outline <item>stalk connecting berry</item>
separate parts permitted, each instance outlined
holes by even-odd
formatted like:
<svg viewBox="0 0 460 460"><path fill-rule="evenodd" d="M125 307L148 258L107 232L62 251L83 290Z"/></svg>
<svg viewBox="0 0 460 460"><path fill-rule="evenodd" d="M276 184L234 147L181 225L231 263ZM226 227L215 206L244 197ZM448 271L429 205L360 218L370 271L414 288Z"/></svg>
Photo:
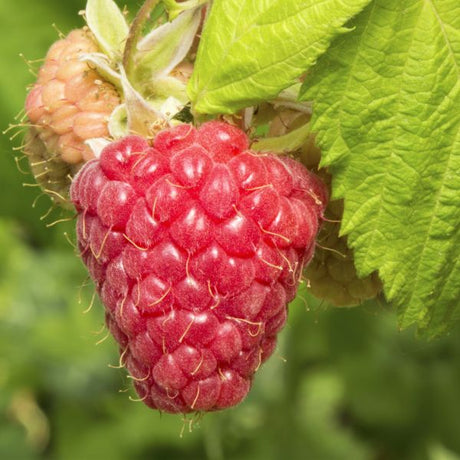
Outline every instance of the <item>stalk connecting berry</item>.
<svg viewBox="0 0 460 460"><path fill-rule="evenodd" d="M272 154L261 154L248 150L248 139L244 132L224 122L211 121L197 129L190 125L182 125L158 133L151 148L144 138L130 136L106 146L98 160L92 160L84 166L72 184L71 197L78 211L77 233L79 249L106 309L106 323L120 346L121 359L133 378L138 395L150 407L172 413L219 410L239 403L248 393L254 373L274 351L277 334L285 324L288 304L294 297L303 268L313 256L316 235L327 199L327 189L319 179L294 160Z"/></svg>

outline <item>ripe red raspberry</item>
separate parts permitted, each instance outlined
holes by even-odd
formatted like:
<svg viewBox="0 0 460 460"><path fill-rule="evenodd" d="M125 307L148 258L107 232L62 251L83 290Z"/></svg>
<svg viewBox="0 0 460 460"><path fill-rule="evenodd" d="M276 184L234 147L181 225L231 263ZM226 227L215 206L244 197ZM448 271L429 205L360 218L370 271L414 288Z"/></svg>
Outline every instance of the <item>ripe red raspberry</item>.
<svg viewBox="0 0 460 460"><path fill-rule="evenodd" d="M86 28L74 30L66 37L54 43L49 50L42 66L39 71L38 78L26 99L25 109L33 130L32 137L38 134L35 144L26 144L25 152L33 157L37 150L37 142L41 145L42 155L41 159L44 170L52 175L54 180L44 184L43 176L38 176L37 181L46 188L56 191L66 190L70 184L69 177L73 175L82 163L94 157L92 150L83 142L89 138L105 137L109 135L107 124L108 118L116 106L120 104L120 98L114 86L106 81L85 62L80 59L83 54L99 51L90 31Z"/></svg>
<svg viewBox="0 0 460 460"><path fill-rule="evenodd" d="M148 406L171 413L222 409L239 403L248 393L254 373L274 350L277 334L286 322L287 304L293 299L303 267L312 257L316 235L326 199L324 184L293 160L250 151L245 133L226 123L215 121L204 124L199 130L187 124L158 133L151 148L144 139L132 135L103 149L100 159L87 163L72 183L71 197L78 211L77 233L79 248L106 309L106 323L120 346L123 361L134 379L137 393Z"/></svg>

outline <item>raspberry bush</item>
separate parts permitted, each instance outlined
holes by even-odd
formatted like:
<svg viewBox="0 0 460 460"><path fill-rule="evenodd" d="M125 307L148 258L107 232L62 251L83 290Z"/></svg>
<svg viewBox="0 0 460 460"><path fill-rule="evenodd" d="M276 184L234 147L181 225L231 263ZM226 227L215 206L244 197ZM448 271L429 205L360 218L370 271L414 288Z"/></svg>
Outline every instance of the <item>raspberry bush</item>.
<svg viewBox="0 0 460 460"><path fill-rule="evenodd" d="M128 368L139 396L147 405L168 412L212 411L235 405L246 396L257 368L273 352L277 335L286 321L288 303L295 297L298 283L303 278L313 295L337 305L354 305L381 292L397 308L401 328L414 324L429 338L445 332L459 314L460 280L458 257L460 246L458 116L459 6L452 0L398 2L381 0L273 1L270 5L228 0L146 0L130 25L113 0L89 0L86 9L87 28L75 31L53 45L25 104L30 125L25 148L38 182L67 205L65 198L72 175L72 202L77 212L77 246L106 310L106 323L120 346L121 363ZM330 192L321 180L306 167L326 178Z"/></svg>

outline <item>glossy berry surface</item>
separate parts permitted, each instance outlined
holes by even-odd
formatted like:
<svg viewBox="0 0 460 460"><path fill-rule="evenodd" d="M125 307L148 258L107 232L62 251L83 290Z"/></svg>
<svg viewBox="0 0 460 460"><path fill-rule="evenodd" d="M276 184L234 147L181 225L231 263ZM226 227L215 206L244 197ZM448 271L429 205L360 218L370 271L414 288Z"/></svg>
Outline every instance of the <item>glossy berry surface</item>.
<svg viewBox="0 0 460 460"><path fill-rule="evenodd" d="M131 136L111 144L103 150L100 159L91 161L84 166L73 182L71 196L78 212L77 234L79 249L105 307L108 327L119 344L122 360L133 378L138 395L150 407L172 413L219 410L238 404L248 394L254 373L274 351L277 334L285 324L288 304L294 297L303 268L313 255L315 240L327 196L322 182L293 160L249 151L247 134L224 122L211 121L197 129L189 125L181 125L157 134L152 147L141 137Z"/></svg>

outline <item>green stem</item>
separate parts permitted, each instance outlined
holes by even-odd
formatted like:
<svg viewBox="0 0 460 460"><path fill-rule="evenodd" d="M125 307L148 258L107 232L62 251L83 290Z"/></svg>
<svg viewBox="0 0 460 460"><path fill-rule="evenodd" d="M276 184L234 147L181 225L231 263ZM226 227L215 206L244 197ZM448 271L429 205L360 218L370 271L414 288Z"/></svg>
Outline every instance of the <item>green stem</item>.
<svg viewBox="0 0 460 460"><path fill-rule="evenodd" d="M147 22L148 22L151 13L161 0L146 0L138 12L131 26L125 48L123 59L123 64L128 78L132 75L132 71L135 63L134 58L137 45Z"/></svg>
<svg viewBox="0 0 460 460"><path fill-rule="evenodd" d="M286 134L275 137L270 137L259 139L251 145L251 150L262 151L267 151L275 153L285 154L287 152L292 152L298 150L307 140L311 132L310 129L310 123L306 123L306 124Z"/></svg>

